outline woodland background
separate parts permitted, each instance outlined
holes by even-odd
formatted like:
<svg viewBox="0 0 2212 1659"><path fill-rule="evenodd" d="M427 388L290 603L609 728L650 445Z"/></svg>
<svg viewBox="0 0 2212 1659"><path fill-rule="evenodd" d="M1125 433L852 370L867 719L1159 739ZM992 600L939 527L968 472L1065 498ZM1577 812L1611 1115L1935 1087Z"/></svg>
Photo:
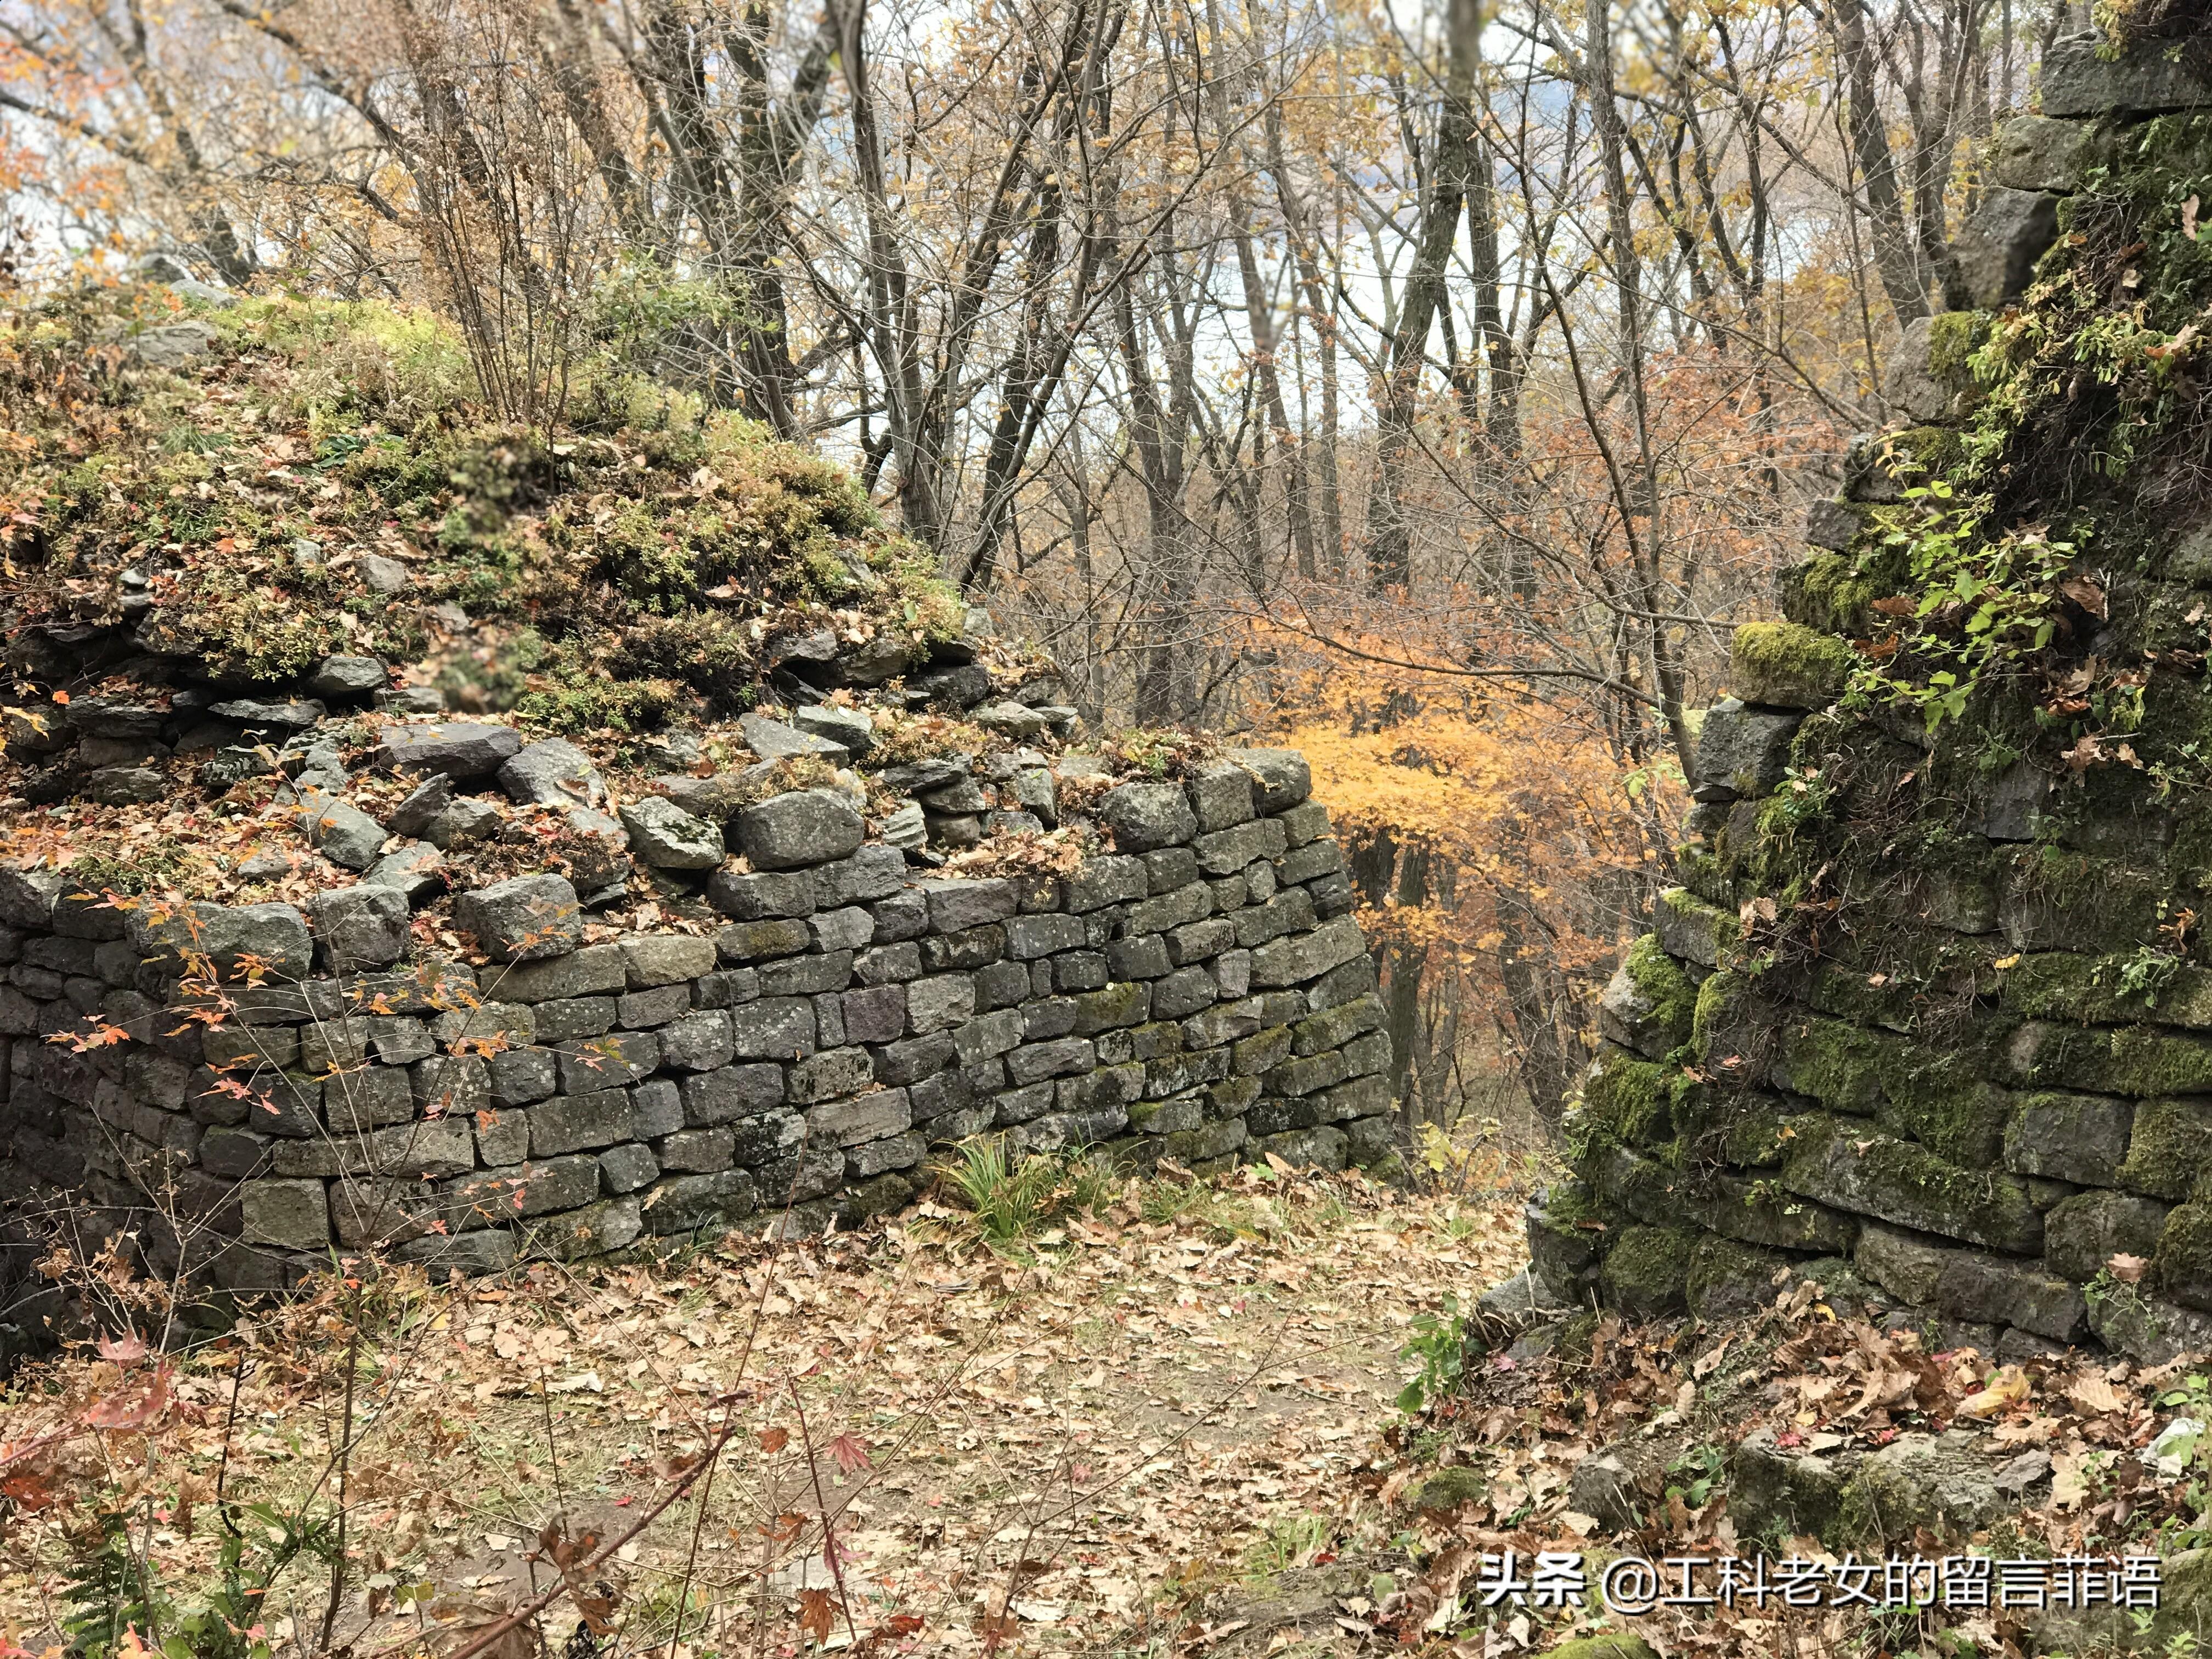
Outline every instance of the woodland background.
<svg viewBox="0 0 2212 1659"><path fill-rule="evenodd" d="M1407 0L1393 9L1281 0L16 0L0 10L0 182L12 204L4 262L20 284L118 274L138 252L167 251L205 279L426 308L460 331L491 414L516 422L646 422L712 404L850 461L884 509L1001 620L1055 652L1087 719L1115 725L1194 723L1302 746L1346 836L1386 978L1402 1097L1417 1121L1496 1116L1529 1130L1554 1117L1580 1068L1597 991L1668 874L1698 710L1722 690L1732 627L1766 611L1809 500L1832 491L1847 436L1883 420L1882 367L1904 322L1964 302L1949 237L1977 199L1981 141L2031 100L2043 52L2087 15L2054 0Z"/></svg>

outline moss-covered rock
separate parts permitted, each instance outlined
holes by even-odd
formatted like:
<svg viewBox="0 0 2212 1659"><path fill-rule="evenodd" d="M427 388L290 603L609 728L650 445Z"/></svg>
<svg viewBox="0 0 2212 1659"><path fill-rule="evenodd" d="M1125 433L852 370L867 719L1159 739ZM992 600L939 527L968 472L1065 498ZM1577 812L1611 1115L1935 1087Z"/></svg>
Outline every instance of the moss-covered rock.
<svg viewBox="0 0 2212 1659"><path fill-rule="evenodd" d="M1889 1053L1901 1040L1839 1020L1801 1015L1784 1022L1772 1076L1778 1085L1818 1102L1828 1109L1856 1115L1872 1115L1883 1103L1880 1078Z"/></svg>
<svg viewBox="0 0 2212 1659"><path fill-rule="evenodd" d="M1597 1279L1601 1295L1606 1304L1633 1316L1650 1317L1680 1311L1685 1305L1692 1255L1699 1241L1698 1234L1685 1229L1638 1226L1626 1229L1607 1255Z"/></svg>
<svg viewBox="0 0 2212 1659"><path fill-rule="evenodd" d="M1701 899L1685 889L1674 888L1661 893L1655 912L1655 928L1661 945L1670 957L1709 969L1717 965L1723 952L1733 947L1741 933L1739 917Z"/></svg>
<svg viewBox="0 0 2212 1659"><path fill-rule="evenodd" d="M2149 1280L2158 1292L2187 1307L2212 1311L2212 1202L2190 1202L2179 1206L2170 1213L2159 1239Z"/></svg>
<svg viewBox="0 0 2212 1659"><path fill-rule="evenodd" d="M1680 1046L1690 1036L1698 989L1680 964L1666 954L1655 935L1639 935L1608 983L1601 1000L1601 1026L1607 1037L1649 1057L1658 1058Z"/></svg>
<svg viewBox="0 0 2212 1659"><path fill-rule="evenodd" d="M1602 1049L1584 1078L1578 1113L1579 1121L1591 1131L1629 1145L1658 1145L1674 1135L1668 1109L1675 1085L1681 1080L1680 1068L1635 1057L1623 1048Z"/></svg>
<svg viewBox="0 0 2212 1659"><path fill-rule="evenodd" d="M1685 1285L1686 1297L1691 1312L1705 1320L1724 1320L1747 1315L1771 1304L1780 1291L1777 1273L1786 1273L1790 1257L1709 1237L1699 1241L1693 1250Z"/></svg>
<svg viewBox="0 0 2212 1659"><path fill-rule="evenodd" d="M1911 1538L1918 1528L1942 1533L1984 1525L2003 1510L2004 1502L1995 1484L1993 1467L1982 1453L1980 1437L1963 1431L1938 1435L1905 1435L1863 1458L1842 1491L1832 1530L1823 1530L1823 1540L1838 1547L1869 1549Z"/></svg>
<svg viewBox="0 0 2212 1659"><path fill-rule="evenodd" d="M1811 710L1826 707L1842 693L1856 659L1842 639L1787 621L1746 623L1737 628L1731 643L1730 690L1746 703Z"/></svg>
<svg viewBox="0 0 2212 1659"><path fill-rule="evenodd" d="M2018 1177L1949 1164L1924 1148L1842 1120L1805 1120L1803 1132L1781 1178L1787 1189L1848 1212L1868 1215L1900 1225L2025 1255L2036 1254L2042 1244L2043 1222Z"/></svg>

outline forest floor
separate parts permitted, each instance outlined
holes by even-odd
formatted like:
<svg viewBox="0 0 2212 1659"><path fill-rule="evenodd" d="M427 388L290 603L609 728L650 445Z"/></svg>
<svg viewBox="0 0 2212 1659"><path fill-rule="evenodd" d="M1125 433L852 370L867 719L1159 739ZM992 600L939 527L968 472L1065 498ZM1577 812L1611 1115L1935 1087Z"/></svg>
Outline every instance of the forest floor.
<svg viewBox="0 0 2212 1659"><path fill-rule="evenodd" d="M97 1558L99 1507L131 1517L130 1547L147 1556L156 1618L182 1630L221 1577L218 1494L246 1516L242 1568L250 1583L344 1498L348 1571L327 1640L330 1536L316 1534L259 1602L258 1627L274 1652L690 1655L791 1654L812 1645L890 1651L1231 1654L1397 1647L1383 1604L1418 1577L1380 1491L1397 1459L1384 1446L1417 1321L1510 1276L1524 1259L1517 1197L1500 1187L1473 1197L1412 1197L1362 1180L1249 1169L1219 1186L1154 1181L1096 1198L1012 1249L986 1249L963 1213L927 1204L862 1233L771 1243L742 1237L662 1265L544 1269L521 1285L340 1284L163 1365L128 1338L20 1377L0 1417L0 1458L72 1417L125 1417L167 1387L159 1431L97 1435L16 1489L0 1564L0 1631L39 1654ZM491 1632L557 1585L565 1559L574 1586L506 1637ZM577 1635L579 1601L606 1630L596 1644Z"/></svg>

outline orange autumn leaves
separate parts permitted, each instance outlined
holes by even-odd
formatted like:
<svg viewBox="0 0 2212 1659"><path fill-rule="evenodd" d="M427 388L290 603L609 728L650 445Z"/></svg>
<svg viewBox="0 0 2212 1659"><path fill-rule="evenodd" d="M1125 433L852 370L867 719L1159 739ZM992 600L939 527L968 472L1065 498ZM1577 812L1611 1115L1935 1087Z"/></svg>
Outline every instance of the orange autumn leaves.
<svg viewBox="0 0 2212 1659"><path fill-rule="evenodd" d="M1363 922L1395 943L1439 952L1480 982L1496 978L1495 954L1505 942L1498 904L1540 907L1549 921L1541 946L1570 978L1585 979L1609 963L1637 921L1631 895L1651 880L1686 800L1678 770L1669 763L1640 767L1618 754L1581 709L1493 684L1473 690L1444 676L1365 670L1341 662L1310 674L1285 702L1294 707L1270 738L1304 750L1313 769L1315 787L1351 849L1385 836L1396 846L1424 848L1455 872L1417 908L1394 902L1395 894L1363 892Z"/></svg>

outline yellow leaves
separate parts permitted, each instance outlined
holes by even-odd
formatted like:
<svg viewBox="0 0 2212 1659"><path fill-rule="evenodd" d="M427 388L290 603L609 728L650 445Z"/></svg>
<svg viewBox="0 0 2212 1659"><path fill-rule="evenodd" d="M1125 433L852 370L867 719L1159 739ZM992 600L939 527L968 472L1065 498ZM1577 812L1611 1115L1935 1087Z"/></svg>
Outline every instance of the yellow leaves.
<svg viewBox="0 0 2212 1659"><path fill-rule="evenodd" d="M1978 1419L1990 1419L2028 1400L2031 1387L2024 1370L2015 1364L2002 1367L1984 1389L1966 1397L1960 1405L1958 1415Z"/></svg>

